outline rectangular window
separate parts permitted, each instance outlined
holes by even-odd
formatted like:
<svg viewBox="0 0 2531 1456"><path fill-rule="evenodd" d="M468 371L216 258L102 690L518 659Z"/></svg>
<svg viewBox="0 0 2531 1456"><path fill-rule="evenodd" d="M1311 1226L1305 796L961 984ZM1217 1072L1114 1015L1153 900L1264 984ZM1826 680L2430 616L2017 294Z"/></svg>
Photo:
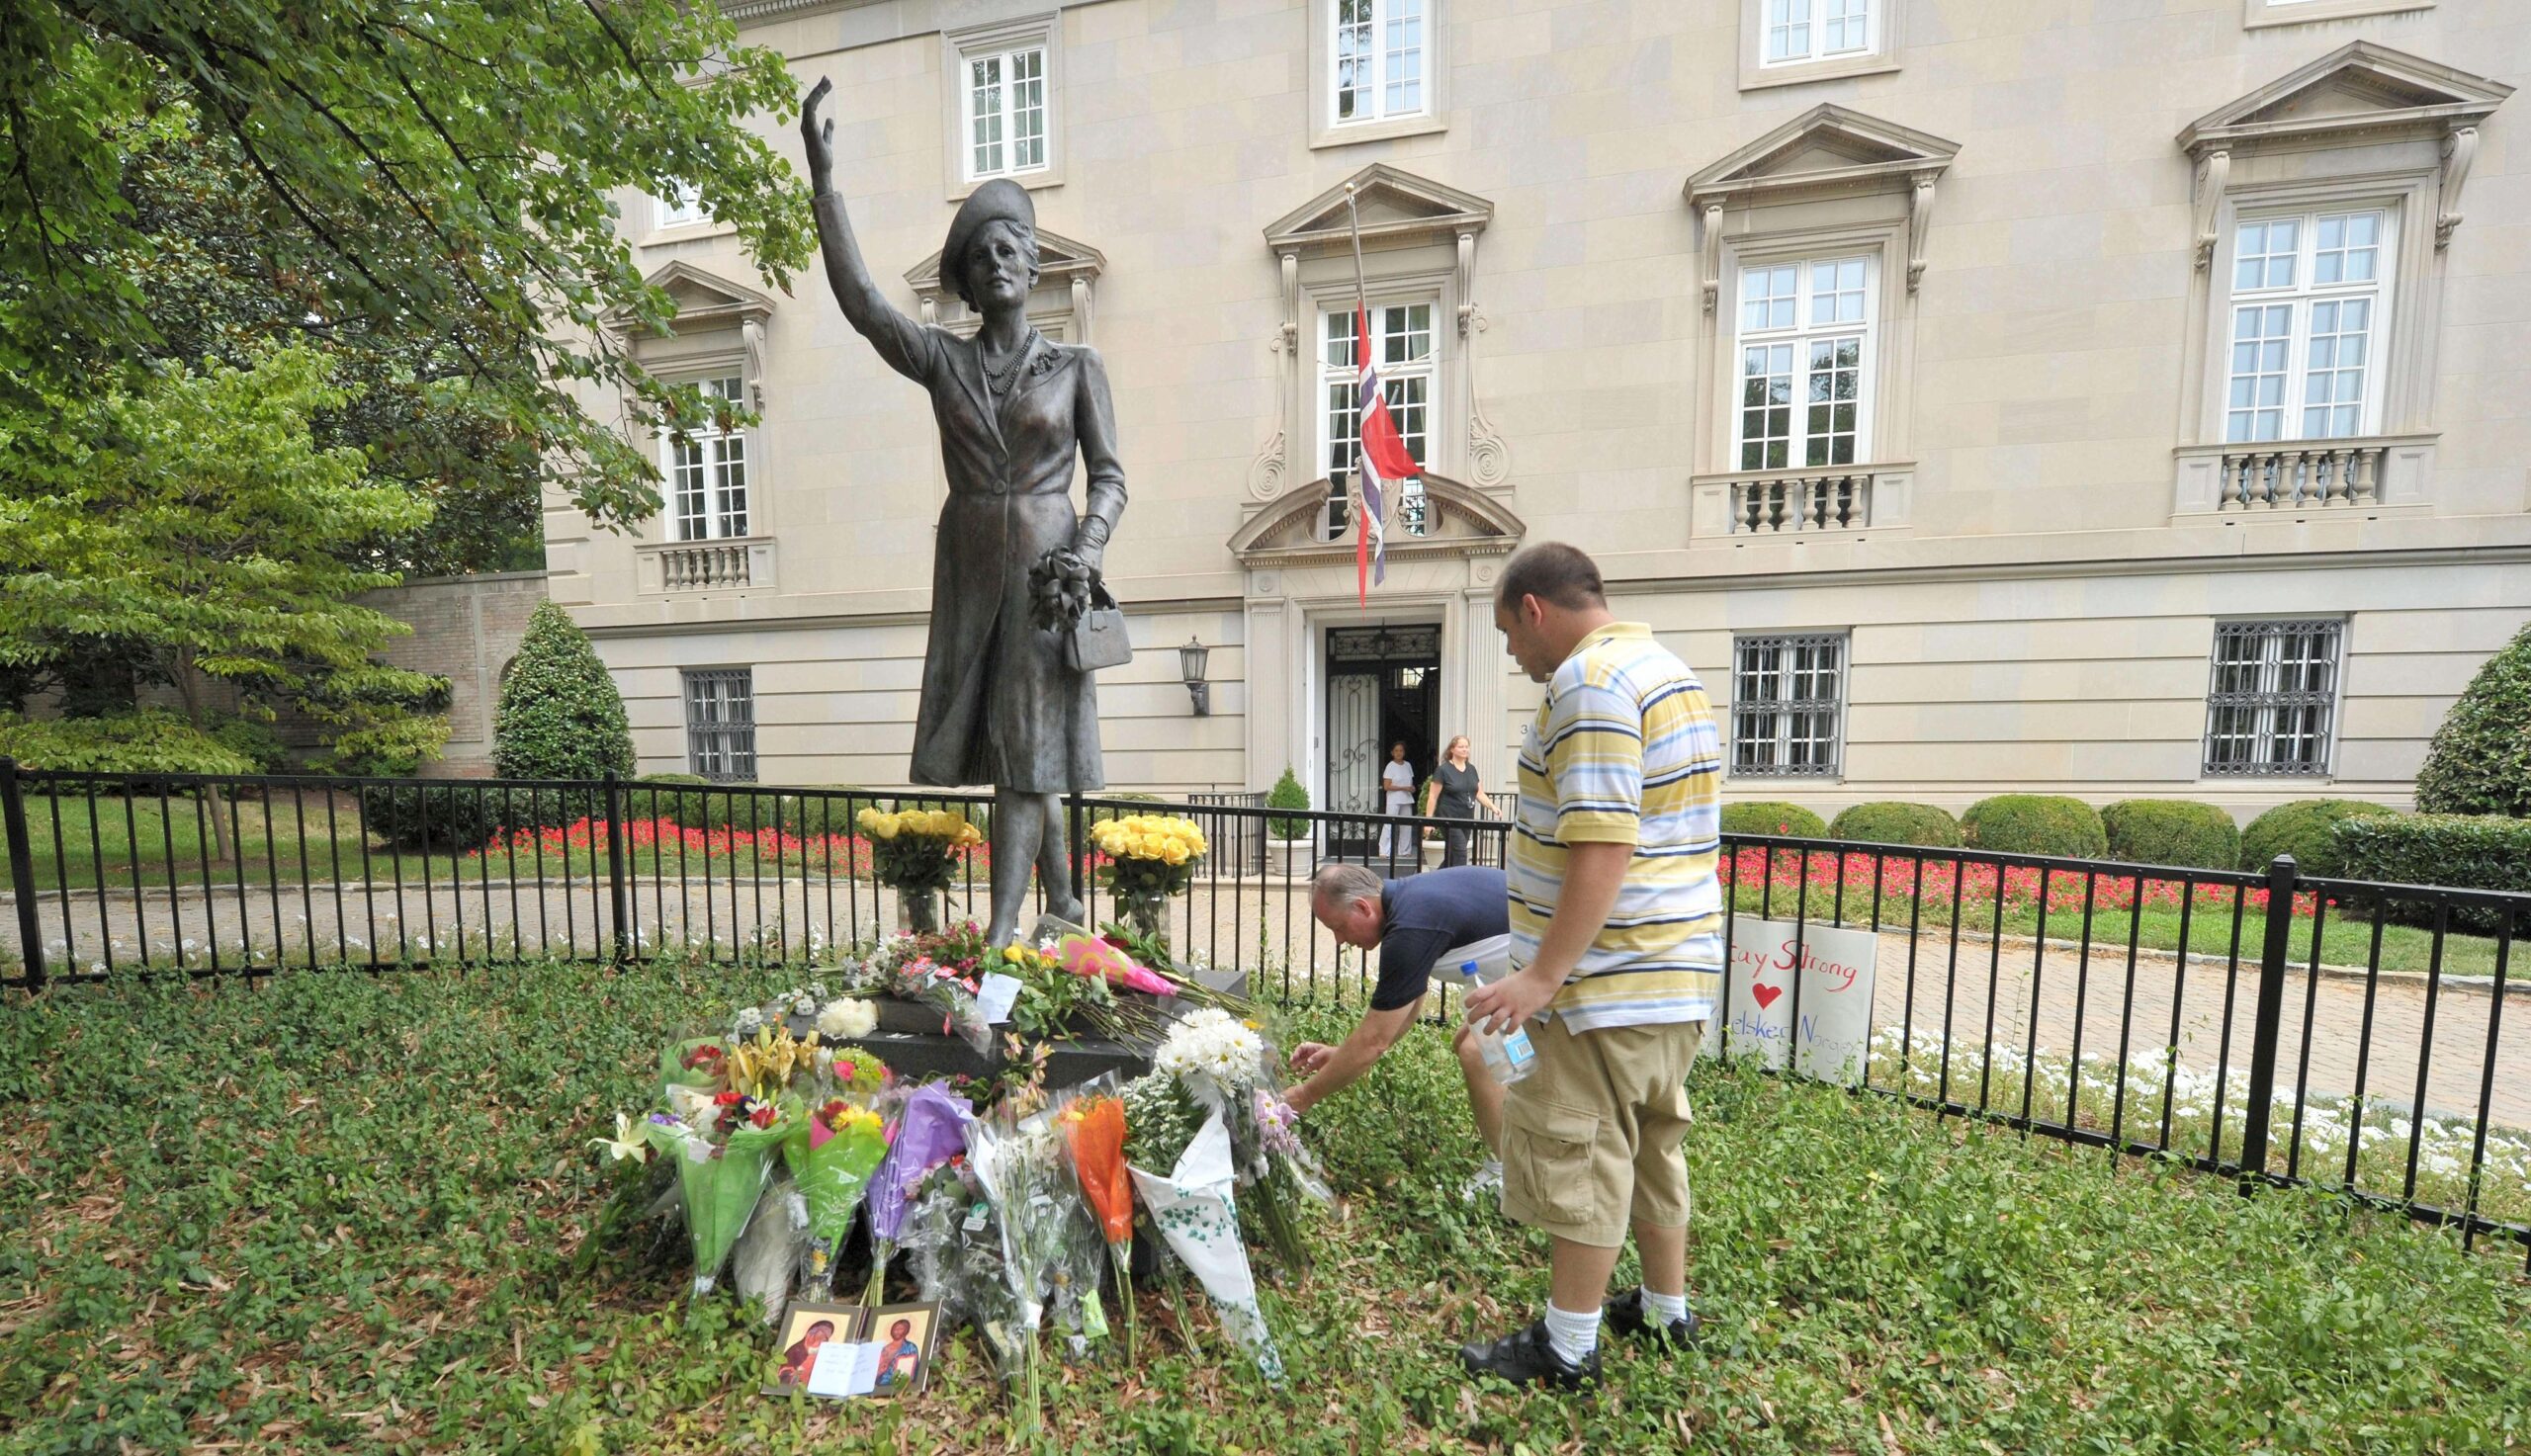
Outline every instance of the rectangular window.
<svg viewBox="0 0 2531 1456"><path fill-rule="evenodd" d="M1383 393L1392 419L1410 454L1420 463L1429 463L1436 367L1433 301L1372 305L1369 318ZM1347 529L1346 483L1350 481L1358 441L1360 380L1355 348L1355 312L1350 306L1322 313L1322 375L1324 455L1331 489L1326 526L1327 539L1335 540ZM1428 509L1420 477L1397 485L1396 526L1403 534L1421 536L1427 531Z"/></svg>
<svg viewBox="0 0 2531 1456"><path fill-rule="evenodd" d="M668 479L670 515L674 541L697 541L748 536L749 532L745 434L730 420L726 410L698 429L666 435L664 468ZM707 399L737 404L742 397L742 382L738 376L705 381L701 387Z"/></svg>
<svg viewBox="0 0 2531 1456"><path fill-rule="evenodd" d="M2204 766L2205 775L2322 775L2328 772L2344 622L2339 620L2223 623L2215 629Z"/></svg>
<svg viewBox="0 0 2531 1456"><path fill-rule="evenodd" d="M1873 49L1876 0L1766 0L1765 65L1791 64L1866 53Z"/></svg>
<svg viewBox="0 0 2531 1456"><path fill-rule="evenodd" d="M1739 469L1745 471L1852 465L1869 458L1868 365L1872 335L1872 283L1876 261L1864 256L1746 266L1740 272L1739 339L1742 363L1738 423Z"/></svg>
<svg viewBox="0 0 2531 1456"><path fill-rule="evenodd" d="M712 221L711 214L702 203L699 186L691 183L679 183L672 191L657 201L657 227L662 229L697 224Z"/></svg>
<svg viewBox="0 0 2531 1456"><path fill-rule="evenodd" d="M967 54L966 118L970 180L1042 170L1047 167L1047 51L1041 44L1002 51Z"/></svg>
<svg viewBox="0 0 2531 1456"><path fill-rule="evenodd" d="M1420 115L1428 110L1426 71L1426 0L1321 0L1335 7L1332 53L1334 122L1339 125Z"/></svg>
<svg viewBox="0 0 2531 1456"><path fill-rule="evenodd" d="M1835 777L1839 772L1844 670L1847 641L1842 633L1735 639L1732 703L1733 738L1732 774L1754 776Z"/></svg>
<svg viewBox="0 0 2531 1456"><path fill-rule="evenodd" d="M2380 372L2373 367L2374 343L2387 325L2382 261L2390 245L2390 216L2382 210L2245 218L2237 225L2231 271L2225 440L2233 443L2341 438L2371 433L2378 414Z"/></svg>
<svg viewBox="0 0 2531 1456"><path fill-rule="evenodd" d="M756 776L751 668L687 669L682 673L689 751L689 771L715 782L752 782Z"/></svg>

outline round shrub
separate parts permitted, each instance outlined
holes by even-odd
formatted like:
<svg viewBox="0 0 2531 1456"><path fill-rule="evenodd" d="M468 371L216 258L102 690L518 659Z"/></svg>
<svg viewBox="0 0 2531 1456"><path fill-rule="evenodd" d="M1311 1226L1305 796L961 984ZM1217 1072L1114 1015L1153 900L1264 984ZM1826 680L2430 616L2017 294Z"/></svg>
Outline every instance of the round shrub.
<svg viewBox="0 0 2531 1456"><path fill-rule="evenodd" d="M1993 851L2069 858L2104 858L2108 852L2107 833L2098 813L2082 801L2064 796L2011 794L1992 797L1972 805L1961 819L1964 845Z"/></svg>
<svg viewBox="0 0 2531 1456"><path fill-rule="evenodd" d="M514 661L502 681L494 728L493 763L497 776L512 779L599 779L609 772L631 776L636 762L621 693L584 634L558 605L546 601L536 606Z"/></svg>
<svg viewBox="0 0 2531 1456"><path fill-rule="evenodd" d="M2288 802L2259 814L2242 832L2237 866L2246 871L2264 871L2277 855L2290 854L2296 859L2299 874L2310 876L2335 877L2343 873L2343 862L2332 825L2349 818L2396 815L2397 811L2361 801L2316 799Z"/></svg>
<svg viewBox="0 0 2531 1456"><path fill-rule="evenodd" d="M2136 864L2226 870L2238 863L2241 836L2229 814L2216 806L2178 800L2133 800L2114 804L2100 811L2111 858Z"/></svg>
<svg viewBox="0 0 2531 1456"><path fill-rule="evenodd" d="M1841 841L1955 849L1963 843L1959 822L1951 814L1935 806L1901 802L1879 802L1855 805L1840 813L1829 826L1828 837Z"/></svg>
<svg viewBox="0 0 2531 1456"><path fill-rule="evenodd" d="M1758 801L1723 805L1721 813L1721 832L1731 835L1824 839L1830 837L1827 824L1812 811L1790 803Z"/></svg>
<svg viewBox="0 0 2531 1456"><path fill-rule="evenodd" d="M2483 665L2435 733L2416 782L2417 809L2424 814L2531 817L2531 626L2527 626Z"/></svg>
<svg viewBox="0 0 2531 1456"><path fill-rule="evenodd" d="M465 850L482 847L501 824L503 794L480 786L447 783L423 785L371 784L360 789L363 823L369 834L390 845L406 850ZM510 795L518 818L524 818L532 796L524 793Z"/></svg>
<svg viewBox="0 0 2531 1456"><path fill-rule="evenodd" d="M1266 805L1269 809L1289 811L1307 811L1310 807L1310 796L1297 778L1293 769L1288 765L1266 796ZM1290 841L1309 837L1311 821L1296 817L1276 816L1268 819L1268 833L1271 838Z"/></svg>

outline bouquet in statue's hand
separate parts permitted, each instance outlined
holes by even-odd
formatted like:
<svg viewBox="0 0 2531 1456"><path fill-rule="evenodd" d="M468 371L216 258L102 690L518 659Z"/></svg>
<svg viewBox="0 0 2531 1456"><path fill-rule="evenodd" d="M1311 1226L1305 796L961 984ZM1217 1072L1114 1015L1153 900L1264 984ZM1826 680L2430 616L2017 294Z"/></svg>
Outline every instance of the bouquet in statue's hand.
<svg viewBox="0 0 2531 1456"><path fill-rule="evenodd" d="M1097 571L1069 546L1049 549L1030 569L1031 604L1035 625L1044 630L1065 630L1078 623L1090 607Z"/></svg>

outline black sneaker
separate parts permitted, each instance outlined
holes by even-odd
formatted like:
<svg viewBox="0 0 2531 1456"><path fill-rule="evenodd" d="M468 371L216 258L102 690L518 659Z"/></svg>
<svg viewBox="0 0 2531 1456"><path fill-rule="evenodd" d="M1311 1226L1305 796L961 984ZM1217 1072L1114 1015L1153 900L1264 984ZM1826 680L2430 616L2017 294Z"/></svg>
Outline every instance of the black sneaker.
<svg viewBox="0 0 2531 1456"><path fill-rule="evenodd" d="M1602 1362L1597 1348L1578 1365L1564 1360L1553 1348L1543 1320L1486 1344L1462 1345L1459 1358L1470 1374L1490 1374L1516 1385L1545 1382L1566 1390L1576 1390L1588 1383L1595 1383L1601 1378Z"/></svg>
<svg viewBox="0 0 2531 1456"><path fill-rule="evenodd" d="M1606 1302L1604 1306L1604 1322L1613 1332L1627 1337L1648 1336L1655 1340L1682 1346L1693 1342L1701 1327L1701 1322L1692 1310L1684 1320L1672 1321L1656 1327L1655 1318L1646 1305L1643 1288L1639 1288Z"/></svg>

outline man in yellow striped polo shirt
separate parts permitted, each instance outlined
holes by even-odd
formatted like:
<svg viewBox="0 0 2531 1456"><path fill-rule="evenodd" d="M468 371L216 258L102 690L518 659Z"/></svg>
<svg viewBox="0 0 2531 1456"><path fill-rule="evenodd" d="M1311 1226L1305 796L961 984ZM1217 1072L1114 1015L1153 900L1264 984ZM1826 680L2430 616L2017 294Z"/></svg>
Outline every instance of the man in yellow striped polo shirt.
<svg viewBox="0 0 2531 1456"><path fill-rule="evenodd" d="M1545 542L1513 557L1498 588L1496 619L1520 667L1547 690L1519 756L1519 803L1508 861L1513 975L1467 997L1468 1024L1503 1032L1526 1023L1537 1053L1534 1072L1509 1087L1503 1110L1504 1212L1552 1236L1550 1298L1541 1322L1460 1354L1470 1371L1573 1387L1599 1376L1599 1327L1683 1341L1697 1328L1685 1297L1685 1234L1690 1202L1681 1145L1689 1123L1685 1079L1721 991L1723 909L1717 878L1720 747L1708 701L1699 679L1642 625L1615 621L1596 565L1576 548ZM1630 1223L1642 1257L1643 1287L1602 1305Z"/></svg>

